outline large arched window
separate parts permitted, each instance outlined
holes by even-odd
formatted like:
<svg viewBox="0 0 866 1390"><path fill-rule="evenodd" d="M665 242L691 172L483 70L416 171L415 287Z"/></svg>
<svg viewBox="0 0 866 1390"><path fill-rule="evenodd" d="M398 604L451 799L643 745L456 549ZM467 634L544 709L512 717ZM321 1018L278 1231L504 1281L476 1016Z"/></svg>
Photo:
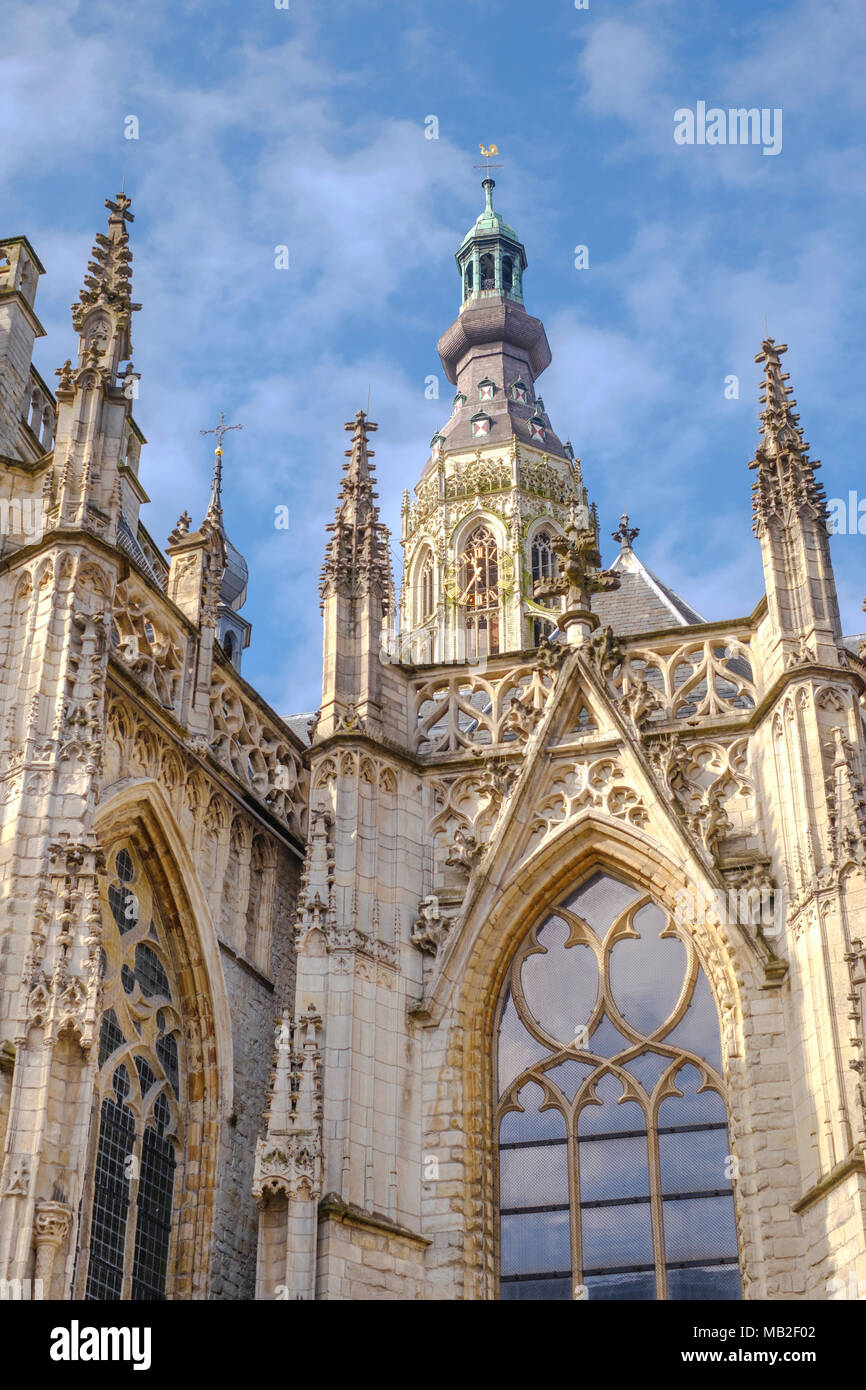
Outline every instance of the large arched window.
<svg viewBox="0 0 866 1390"><path fill-rule="evenodd" d="M161 912L150 881L132 844L118 846L110 853L103 947L103 1012L99 1034L97 1107L99 1126L94 1163L85 1299L165 1299L172 1239L175 1175L182 1138L184 1061L182 1021Z"/></svg>
<svg viewBox="0 0 866 1390"><path fill-rule="evenodd" d="M458 601L465 613L466 655L471 659L499 652L499 614L500 592L499 557L495 536L485 524L475 528L467 539L459 559L458 588Z"/></svg>
<svg viewBox="0 0 866 1390"><path fill-rule="evenodd" d="M667 914L648 895L599 872L574 891L527 934L510 965L500 1005L498 1030L499 1246L500 1296L504 1299L737 1299L740 1284L732 1189L735 1166L729 1150L716 1004L690 940L676 931Z"/></svg>

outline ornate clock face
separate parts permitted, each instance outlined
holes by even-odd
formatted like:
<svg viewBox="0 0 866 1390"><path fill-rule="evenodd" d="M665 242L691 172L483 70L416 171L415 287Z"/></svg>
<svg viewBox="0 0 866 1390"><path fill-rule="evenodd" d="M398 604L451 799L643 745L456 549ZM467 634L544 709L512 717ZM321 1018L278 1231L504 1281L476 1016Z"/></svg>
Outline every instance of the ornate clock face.
<svg viewBox="0 0 866 1390"><path fill-rule="evenodd" d="M513 584L514 566L510 556L500 554L494 537L486 528L482 528L470 537L466 547L445 571L444 584L447 595L460 606L470 610L490 610L498 607L501 597Z"/></svg>

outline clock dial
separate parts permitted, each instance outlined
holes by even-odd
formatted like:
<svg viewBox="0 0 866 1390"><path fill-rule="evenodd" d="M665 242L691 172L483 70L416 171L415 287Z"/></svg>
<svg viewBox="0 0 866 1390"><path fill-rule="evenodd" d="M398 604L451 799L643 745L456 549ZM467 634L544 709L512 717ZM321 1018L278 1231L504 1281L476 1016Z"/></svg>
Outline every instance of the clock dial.
<svg viewBox="0 0 866 1390"><path fill-rule="evenodd" d="M481 526L469 537L465 547L445 572L445 590L449 597L461 607L470 611L488 611L498 608L502 593L513 583L514 567L510 557L500 554L494 535L486 526Z"/></svg>

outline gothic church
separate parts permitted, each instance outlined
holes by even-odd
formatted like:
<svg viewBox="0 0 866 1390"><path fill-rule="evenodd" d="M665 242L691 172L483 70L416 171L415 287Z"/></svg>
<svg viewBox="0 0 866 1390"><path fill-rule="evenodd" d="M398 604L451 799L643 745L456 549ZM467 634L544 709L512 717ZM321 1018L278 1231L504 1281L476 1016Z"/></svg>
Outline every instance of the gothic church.
<svg viewBox="0 0 866 1390"><path fill-rule="evenodd" d="M244 678L246 564L228 538L221 497L222 425L209 507L198 525L184 512L163 550L145 528L144 438L135 418L129 197L111 199L72 317L78 347L50 389L32 365L40 259L24 235L0 242L0 1277L55 1299L825 1299L866 1291L866 663L840 626L822 493L775 342L761 344L762 402L752 495L766 588L751 614L709 623L641 562L627 516L618 522L616 560L602 568L599 521L571 445L558 437L537 386L552 357L543 324L524 307L526 250L497 210L488 176L483 210L457 250L461 305L437 347L455 398L402 512L403 579L398 594L374 488L370 420L356 415L322 567L322 705L312 720L273 711Z"/></svg>

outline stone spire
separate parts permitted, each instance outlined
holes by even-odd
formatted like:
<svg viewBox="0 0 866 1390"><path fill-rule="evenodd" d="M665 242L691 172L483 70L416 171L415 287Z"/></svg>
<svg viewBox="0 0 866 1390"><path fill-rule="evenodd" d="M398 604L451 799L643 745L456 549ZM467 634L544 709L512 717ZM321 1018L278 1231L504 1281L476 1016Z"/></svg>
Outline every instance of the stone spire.
<svg viewBox="0 0 866 1390"><path fill-rule="evenodd" d="M753 500L754 530L759 537L771 517L778 517L790 525L796 516L807 516L825 524L828 516L824 490L814 475L821 464L808 458L808 448L799 425L799 415L792 409L797 404L788 385L789 374L781 370L781 357L787 350L787 346L766 338L754 360L764 365L764 375L761 387L761 440L750 468L758 472L752 488Z"/></svg>
<svg viewBox="0 0 866 1390"><path fill-rule="evenodd" d="M132 301L128 221L132 221L129 196L119 192L115 200L105 199L109 214L107 234L98 233L78 303L72 306L72 321L79 338L76 366L68 359L58 371L55 449L57 524L83 526L96 530L109 545L116 541L149 575L151 568L138 539L139 508L148 498L138 479L140 449L145 440L132 418L132 406L138 395L138 376L131 361L130 316L142 306Z"/></svg>
<svg viewBox="0 0 866 1390"><path fill-rule="evenodd" d="M353 435L351 449L345 451L348 462L343 465L344 472L334 521L326 528L330 534L321 575L320 592L323 602L328 593L338 591L351 598L370 591L378 591L386 601L390 586L390 569L386 528L380 520L371 461L375 454L368 446L368 433L379 427L368 420L364 412L359 410L354 420L344 425Z"/></svg>
<svg viewBox="0 0 866 1390"><path fill-rule="evenodd" d="M226 433L242 429L243 425L226 426L221 411L217 427L199 430L202 437L214 433L219 441L215 449L211 493L205 516L198 530L190 533L190 518L184 513L170 537L167 552L171 559L168 587L169 595L194 623L216 635L225 655L240 672L243 651L250 645L251 623L239 614L246 600L249 571L242 553L231 543L225 528L222 504L223 437Z"/></svg>
<svg viewBox="0 0 866 1390"><path fill-rule="evenodd" d="M761 544L770 623L767 635L769 661L779 670L812 662L838 665L841 626L830 554L825 493L815 476L819 463L810 459L786 373L781 370L781 357L787 348L767 337L755 359L765 369L761 389L761 439L750 467L757 475L752 487L754 528Z"/></svg>
<svg viewBox="0 0 866 1390"><path fill-rule="evenodd" d="M380 520L368 434L378 428L361 410L344 428L352 432L352 445L346 454L335 519L327 528L330 534L321 575L320 592L324 626L324 647L322 705L317 730L320 739L339 729L349 728L374 734L383 728L382 658L390 649L393 624L393 589L387 529Z"/></svg>
<svg viewBox="0 0 866 1390"><path fill-rule="evenodd" d="M72 306L73 326L82 339L80 353L89 354L94 366L99 359L116 372L119 362L129 359L131 351L130 325L132 313L140 309L141 305L132 301L131 273L132 253L129 247L128 223L135 220L130 211L131 199L122 191L113 199L105 199L105 206L109 209L108 234L97 233L78 303Z"/></svg>

